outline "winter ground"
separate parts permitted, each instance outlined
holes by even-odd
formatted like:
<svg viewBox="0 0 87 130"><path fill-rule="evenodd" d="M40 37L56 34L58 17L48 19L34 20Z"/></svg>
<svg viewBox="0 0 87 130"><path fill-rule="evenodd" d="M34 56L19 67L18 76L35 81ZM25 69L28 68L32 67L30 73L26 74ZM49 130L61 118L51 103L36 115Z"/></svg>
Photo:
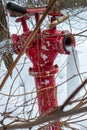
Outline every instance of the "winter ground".
<svg viewBox="0 0 87 130"><path fill-rule="evenodd" d="M67 91L71 90L73 88L72 83L70 87L71 88L67 88L67 83L61 85L61 83L65 81L67 78L67 67L62 67L65 66L67 63L67 59L69 56L59 54L55 61L55 65L56 63L59 67L59 72L56 76L56 82L58 86L58 101L59 105L62 105L63 103L67 98ZM84 30L86 30L86 32L85 33L81 33L87 36L87 10L86 12L84 8L84 12L80 13L77 18L72 16L73 14L74 13L78 12L78 10L76 10L75 9L72 14L72 12L70 12L71 17L70 20L71 21L68 21L68 20L58 26L58 29L61 30L67 30L72 31L73 34L76 34ZM79 61L79 72L82 73L81 78L82 76L82 80L86 79L87 75L87 41L87 37L81 37L77 36L76 39L76 50L78 55ZM35 85L34 83L34 79L33 78L29 76L28 70L31 65L32 67L32 65L27 57L26 62L26 63L22 71L21 71L21 75L23 79L23 81L26 87L26 92L31 92ZM22 65L21 63L23 63L25 59L25 54L18 63L16 67L18 68L13 70L12 78L9 77L9 78L6 83L4 87L1 92L2 93L9 94L10 89L9 86L11 86L12 83L17 73L17 69L21 70L19 69L23 66ZM9 22L10 32L12 34L17 32L17 34L19 29L20 31L18 32L21 33L22 29L20 30L20 23L16 23L14 22L14 18L9 18ZM15 94L15 90L17 95L20 92L18 88L18 93L17 92L16 90L17 88L21 83L20 77L18 75L18 77L14 83L12 90ZM2 62L0 70L0 77L2 77L0 80L0 82L3 78L3 73L7 72L6 71L6 69L3 62ZM3 97L1 94L2 103L0 104L7 103L7 98L3 98ZM73 81L73 85L77 87L81 82L80 79L78 84L75 84L77 83ZM80 127L77 125L76 127L80 129L81 130L87 130L87 128ZM0 110L0 112L4 111L5 109L6 108L1 105ZM87 125L87 121L83 122L82 125L86 126ZM84 90L85 89L81 90L80 95L83 95L84 91ZM22 93L24 91L22 87L21 86L20 93ZM11 105L8 111L9 111L13 108L12 107ZM15 53L13 56L15 60L16 56ZM69 22L70 22L71 23L71 27L69 26ZM63 130L68 130L67 128ZM30 23L29 26L31 26ZM11 101L14 102L14 101L15 100ZM81 124L81 121L80 123L78 124ZM22 99L21 97L20 100ZM86 118L87 120L87 117L85 117ZM16 89L15 87L16 85ZM27 98L29 98L28 96ZM72 70L72 67L71 68Z"/></svg>

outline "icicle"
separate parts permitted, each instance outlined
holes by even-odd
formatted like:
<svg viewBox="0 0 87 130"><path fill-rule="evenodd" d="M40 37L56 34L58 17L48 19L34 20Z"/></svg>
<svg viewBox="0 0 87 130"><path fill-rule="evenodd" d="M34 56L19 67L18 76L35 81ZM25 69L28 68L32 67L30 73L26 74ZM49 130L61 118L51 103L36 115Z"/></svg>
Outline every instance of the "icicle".
<svg viewBox="0 0 87 130"><path fill-rule="evenodd" d="M70 54L67 58L67 79L69 79L69 81L67 83L67 96L70 96L74 90L78 87L80 81L79 80L78 72L79 70L79 61L77 51L73 48L75 47L70 46L66 48L68 49L67 50L71 53ZM79 93L78 95L74 98L78 98L79 97Z"/></svg>

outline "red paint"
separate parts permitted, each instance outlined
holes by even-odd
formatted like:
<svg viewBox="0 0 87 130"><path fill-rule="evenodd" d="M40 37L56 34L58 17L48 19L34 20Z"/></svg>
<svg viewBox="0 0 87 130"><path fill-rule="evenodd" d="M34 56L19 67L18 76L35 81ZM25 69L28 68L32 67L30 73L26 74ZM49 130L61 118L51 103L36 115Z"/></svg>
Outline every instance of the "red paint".
<svg viewBox="0 0 87 130"><path fill-rule="evenodd" d="M26 12L29 14L42 13L46 11L46 8L42 7L42 8L37 7L39 8L30 8L26 9Z"/></svg>
<svg viewBox="0 0 87 130"><path fill-rule="evenodd" d="M21 22L23 29L24 34L26 31L27 33L29 29L28 29L27 25L26 20L30 18L30 16L29 15L25 15L21 17L16 19L16 22Z"/></svg>
<svg viewBox="0 0 87 130"><path fill-rule="evenodd" d="M42 113L47 111L56 106L58 106L57 95L56 83L55 79L55 75L58 71L58 66L56 65L54 65L54 61L59 53L63 54L67 54L69 53L65 50L65 46L64 45L68 43L65 43L65 40L66 36L70 37L70 42L72 42L75 46L75 40L73 36L67 31L62 31L56 30L56 27L48 30L39 31L36 35L41 37L41 39L34 38L32 42L31 46L29 46L26 50L26 54L29 58L33 64L33 68L32 66L29 70L30 75L34 76L37 91L38 105L39 109L39 113L42 114ZM18 54L21 50L24 44L24 43L22 40L24 40L29 36L31 32L28 28L23 20L26 20L24 19L20 19L22 22L24 32L21 36L13 35L13 45L12 45L15 52L16 53ZM48 130L61 130L60 124L54 124L50 126L49 126ZM36 22L37 22L39 18L38 14L36 14ZM52 20L54 16L50 19ZM69 43L69 44L70 45L71 43ZM21 43L20 41L21 40Z"/></svg>

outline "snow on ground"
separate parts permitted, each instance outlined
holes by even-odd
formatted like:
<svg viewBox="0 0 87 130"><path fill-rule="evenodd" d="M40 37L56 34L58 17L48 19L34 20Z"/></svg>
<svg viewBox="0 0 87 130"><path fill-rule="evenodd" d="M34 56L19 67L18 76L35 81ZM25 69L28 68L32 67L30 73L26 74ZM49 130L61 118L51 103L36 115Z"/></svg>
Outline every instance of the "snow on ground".
<svg viewBox="0 0 87 130"><path fill-rule="evenodd" d="M67 76L67 69L65 66L63 70L62 67L66 65L67 63L67 56L65 55L61 55L59 54L55 61L55 64L58 64L59 68L59 72L56 76L56 82L58 86L58 101L59 105L62 105L65 100L66 100L67 96L67 84L60 85L62 82L66 80ZM67 20L66 22L59 25L58 28L58 29L63 30L61 29L73 31L71 32L74 34L78 33L84 30L87 30L87 11L84 11L78 15L78 17L71 17L70 19L70 21ZM76 49L78 54L80 67L80 73L86 73L82 75L82 79L84 80L87 76L86 72L87 72L87 41L87 37L78 37L77 35L76 40L76 45L77 43ZM33 78L29 76L29 74L28 70L31 65L32 67L32 65L29 60L30 59L26 59L26 63L27 63L23 69L21 73L23 80L24 83L26 87L26 92L30 92L35 85L34 80ZM20 29L20 23L16 23L14 22L15 20L14 18L10 18L9 21L9 25L11 34L16 33L21 33L22 29L21 27L21 31L19 31ZM11 86L12 82L12 80L13 78L14 80L17 71L15 68L13 72L12 78L9 77L8 81L6 82L5 86L2 90L2 94L3 93L9 94L9 90L10 90L9 86ZM13 91L15 91L15 86L19 86L20 82L21 84L20 77L18 77L15 82L14 84ZM24 62L25 54L18 63L17 67L20 71L20 69L22 65L20 63ZM1 69L0 76L2 76L2 71L6 72L6 69L3 62L1 65ZM72 16L73 13L78 12L78 10L71 12L70 11L70 15ZM5 99L2 98L2 102L5 103L6 103ZM0 109L0 112L2 112L5 108L2 109L2 106ZM86 129L82 127L82 129L80 126L80 130L86 130ZM71 24L71 29L68 23L70 22ZM86 35L87 35L87 31L86 33L82 33ZM14 60L16 57L16 55L14 55ZM23 91L22 88L20 91ZM82 93L84 91L83 89ZM1 78L0 81L2 80ZM87 121L85 124L86 125ZM60 70L62 69L62 71ZM71 87L73 87L72 85ZM19 92L21 93L23 92ZM66 130L65 128L64 130Z"/></svg>

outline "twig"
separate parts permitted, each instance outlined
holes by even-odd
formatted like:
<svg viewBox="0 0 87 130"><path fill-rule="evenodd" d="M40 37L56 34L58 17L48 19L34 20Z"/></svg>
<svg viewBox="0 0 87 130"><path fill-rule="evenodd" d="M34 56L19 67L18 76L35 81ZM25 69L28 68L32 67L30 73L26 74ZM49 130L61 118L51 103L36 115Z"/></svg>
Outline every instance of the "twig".
<svg viewBox="0 0 87 130"><path fill-rule="evenodd" d="M74 91L64 103L61 108L62 111L70 101L73 97L74 99L74 97L83 87L87 82L87 78L78 88Z"/></svg>
<svg viewBox="0 0 87 130"><path fill-rule="evenodd" d="M26 128L24 129L28 128L38 125L44 123L51 121L52 121L65 117L72 115L73 115L85 112L87 111L87 107L82 107L84 108L74 109L76 110L71 110L64 112L62 111L58 108L56 108L56 109L51 115L42 117L39 118L34 121L30 122L26 122L21 124L22 123L18 124L11 125L7 128L6 126L6 130L10 130L17 129L22 128L20 129ZM0 130L3 130L2 126L1 128L0 126Z"/></svg>

